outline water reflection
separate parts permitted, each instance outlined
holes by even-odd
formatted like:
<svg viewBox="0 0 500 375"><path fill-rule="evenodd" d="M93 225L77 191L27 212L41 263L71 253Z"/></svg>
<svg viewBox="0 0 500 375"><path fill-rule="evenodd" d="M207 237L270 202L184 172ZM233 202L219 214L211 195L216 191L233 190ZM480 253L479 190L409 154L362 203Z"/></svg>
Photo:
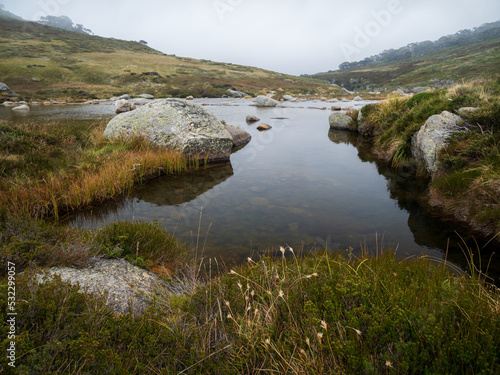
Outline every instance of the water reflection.
<svg viewBox="0 0 500 375"><path fill-rule="evenodd" d="M387 189L391 198L395 200L399 208L408 212L407 224L412 233L415 243L425 248L432 249L440 249L447 259L464 267L467 265L464 253L467 247L471 248L477 254L479 248L484 271L497 246L494 242L490 242L481 234L472 230L468 227L449 218L443 218L442 214L438 212L427 204L427 187L429 183L429 178L418 178L403 172L395 171L374 157L371 144L356 133L337 130L330 130L328 136L331 141L337 144L351 144L357 148L360 160L376 164L378 173L387 179ZM488 270L489 275L497 279L500 272L500 267L497 262L492 262Z"/></svg>

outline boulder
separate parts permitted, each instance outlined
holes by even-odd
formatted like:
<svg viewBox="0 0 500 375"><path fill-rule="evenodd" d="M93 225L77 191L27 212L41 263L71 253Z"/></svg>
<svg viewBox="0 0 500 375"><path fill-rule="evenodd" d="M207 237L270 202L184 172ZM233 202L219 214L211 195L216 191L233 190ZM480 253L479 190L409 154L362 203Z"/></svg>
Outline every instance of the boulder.
<svg viewBox="0 0 500 375"><path fill-rule="evenodd" d="M341 111L342 109L342 107L340 106L332 106L331 109L333 111Z"/></svg>
<svg viewBox="0 0 500 375"><path fill-rule="evenodd" d="M131 95L127 94L123 94L125 95L121 95L118 99L123 99L127 100L131 99Z"/></svg>
<svg viewBox="0 0 500 375"><path fill-rule="evenodd" d="M239 98L243 98L247 96L248 96L248 94L244 92L231 89L227 89L227 93L228 92L234 97Z"/></svg>
<svg viewBox="0 0 500 375"><path fill-rule="evenodd" d="M150 100L154 99L154 96L150 94L142 94L138 96L140 98Z"/></svg>
<svg viewBox="0 0 500 375"><path fill-rule="evenodd" d="M246 122L249 123L251 123L256 122L261 120L256 116L252 115L248 115L246 118Z"/></svg>
<svg viewBox="0 0 500 375"><path fill-rule="evenodd" d="M231 135L233 139L233 147L239 147L244 145L250 142L251 138L252 138L250 134L247 132L238 127L230 125L227 125L226 128Z"/></svg>
<svg viewBox="0 0 500 375"><path fill-rule="evenodd" d="M329 120L330 128L340 130L353 130L354 122L352 118L351 117L344 114L343 113L335 112L336 113L332 113L329 117Z"/></svg>
<svg viewBox="0 0 500 375"><path fill-rule="evenodd" d="M197 156L203 158L207 156L209 160L229 160L233 143L233 139L223 124L212 114L197 104L181 99L163 99L148 103L133 111L120 114L114 117L108 124L103 135L109 138L117 138L122 137L129 138L135 135L145 136L152 144L180 151L187 155Z"/></svg>
<svg viewBox="0 0 500 375"><path fill-rule="evenodd" d="M392 94L397 95L403 96L406 95L402 88L398 88L392 92Z"/></svg>
<svg viewBox="0 0 500 375"><path fill-rule="evenodd" d="M353 98L353 101L363 101L363 99L359 96L357 96Z"/></svg>
<svg viewBox="0 0 500 375"><path fill-rule="evenodd" d="M3 104L3 106L14 106L15 104L14 102L10 101L5 101Z"/></svg>
<svg viewBox="0 0 500 375"><path fill-rule="evenodd" d="M463 107L459 109L457 111L459 115L464 117L473 112L477 110L479 108L471 107Z"/></svg>
<svg viewBox="0 0 500 375"><path fill-rule="evenodd" d="M263 131L268 130L272 128L270 125L263 123L262 123L256 128L260 131Z"/></svg>
<svg viewBox="0 0 500 375"><path fill-rule="evenodd" d="M284 95L283 98L286 101L296 102L297 100L298 99L290 95Z"/></svg>
<svg viewBox="0 0 500 375"><path fill-rule="evenodd" d="M420 129L412 138L412 155L418 160L422 160L428 172L432 174L437 171L438 163L438 156L440 151L447 145L448 139L453 132L466 130L464 121L461 117L444 110L440 115L436 115L429 117L425 123Z"/></svg>
<svg viewBox="0 0 500 375"><path fill-rule="evenodd" d="M430 87L414 87L412 90L413 93L418 94L424 92L430 91L433 89Z"/></svg>
<svg viewBox="0 0 500 375"><path fill-rule="evenodd" d="M195 98L192 96L188 96L187 95L186 100L192 100Z"/></svg>
<svg viewBox="0 0 500 375"><path fill-rule="evenodd" d="M261 95L256 98L256 102L258 107L276 107L279 103L279 102L268 97L263 95Z"/></svg>
<svg viewBox="0 0 500 375"><path fill-rule="evenodd" d="M0 82L0 95L15 96L16 96L15 92L8 87L5 83Z"/></svg>
<svg viewBox="0 0 500 375"><path fill-rule="evenodd" d="M106 304L119 314L131 313L135 315L141 314L152 304L154 300L162 296L166 298L170 288L167 283L151 272L135 266L122 259L115 260L109 259L98 259L90 261L88 266L84 268L54 267L36 275L37 282L42 283L52 280L56 275L60 277L62 281L78 286L82 292L105 296Z"/></svg>
<svg viewBox="0 0 500 375"><path fill-rule="evenodd" d="M13 107L12 110L17 111L30 111L30 107L27 105L23 105L25 104L18 106L17 107Z"/></svg>
<svg viewBox="0 0 500 375"><path fill-rule="evenodd" d="M131 111L136 109L136 107L134 103L130 103L128 100L124 99L121 99L115 102L115 113L119 114L122 113Z"/></svg>

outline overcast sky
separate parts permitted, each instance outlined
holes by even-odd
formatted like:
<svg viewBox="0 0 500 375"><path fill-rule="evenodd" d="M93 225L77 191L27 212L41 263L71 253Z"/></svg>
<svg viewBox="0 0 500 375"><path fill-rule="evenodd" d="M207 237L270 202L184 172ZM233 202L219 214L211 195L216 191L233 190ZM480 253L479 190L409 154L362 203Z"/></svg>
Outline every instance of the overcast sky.
<svg viewBox="0 0 500 375"><path fill-rule="evenodd" d="M387 49L401 47L412 42L437 39L442 36L478 26L484 23L500 20L500 0L260 0L43 0L0 0L6 9L28 20L38 20L42 15L68 16L77 24L82 24L97 35L128 40L146 40L150 46L167 54L254 66L289 74L317 73L336 69L343 61L357 61Z"/></svg>

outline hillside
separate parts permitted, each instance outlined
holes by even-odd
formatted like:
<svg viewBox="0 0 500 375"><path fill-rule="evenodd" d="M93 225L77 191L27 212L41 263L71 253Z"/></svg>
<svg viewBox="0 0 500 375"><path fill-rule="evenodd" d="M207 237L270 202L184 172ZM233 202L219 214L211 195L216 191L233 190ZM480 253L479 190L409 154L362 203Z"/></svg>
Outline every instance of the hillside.
<svg viewBox="0 0 500 375"><path fill-rule="evenodd" d="M494 78L500 74L500 22L486 24L473 30L463 30L455 34L443 37L434 42L427 41L408 45L399 49L386 51L357 62L348 62L341 64L339 70L314 74L312 77L340 85L350 90L377 90L392 89L397 86L405 86L410 89L417 86L434 86L445 85L451 81L459 82L463 79Z"/></svg>
<svg viewBox="0 0 500 375"><path fill-rule="evenodd" d="M263 89L274 90L281 88L290 93L314 93L325 95L335 92L335 88L321 81L282 74L252 67L167 55L138 42L106 38L68 31L37 23L11 18L0 14L0 81L5 83L24 99L72 98L100 98L130 93L135 95L146 93L164 97L170 96L183 97L190 95L197 96L220 97L230 87L254 95Z"/></svg>

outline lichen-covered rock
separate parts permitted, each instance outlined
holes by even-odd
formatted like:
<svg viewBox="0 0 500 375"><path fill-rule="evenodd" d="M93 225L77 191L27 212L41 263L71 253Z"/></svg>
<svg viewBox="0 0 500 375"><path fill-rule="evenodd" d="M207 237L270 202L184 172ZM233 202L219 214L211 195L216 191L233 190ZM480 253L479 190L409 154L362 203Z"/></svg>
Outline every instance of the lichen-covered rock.
<svg viewBox="0 0 500 375"><path fill-rule="evenodd" d="M329 120L330 128L334 129L343 130L357 130L353 128L354 124L354 122L352 118L351 117L339 112L334 112L329 116Z"/></svg>
<svg viewBox="0 0 500 375"><path fill-rule="evenodd" d="M459 109L457 111L460 116L464 116L464 117L470 114L478 109L479 108L471 107L463 107Z"/></svg>
<svg viewBox="0 0 500 375"><path fill-rule="evenodd" d="M36 275L36 280L40 283L52 280L56 274L64 281L74 285L78 284L82 291L91 294L106 295L106 302L116 313L123 314L130 313L138 315L148 308L154 300L159 298L166 299L171 295L181 292L179 286L169 285L153 273L135 266L122 259L115 260L107 259L97 259L90 262L88 266L84 268L54 267Z"/></svg>
<svg viewBox="0 0 500 375"><path fill-rule="evenodd" d="M230 125L227 125L226 128L228 130L231 135L233 139L233 147L239 147L244 145L250 142L251 138L252 138L250 134L247 132L238 127Z"/></svg>
<svg viewBox="0 0 500 375"><path fill-rule="evenodd" d="M0 82L0 95L15 96L16 96L15 92L11 89L4 83Z"/></svg>
<svg viewBox="0 0 500 375"><path fill-rule="evenodd" d="M146 104L131 112L127 112L116 116L109 122L104 132L104 136L115 139L122 137L129 138L135 135L144 136L150 140L152 144L180 151L184 154L202 158L206 157L210 160L229 160L233 143L233 139L225 127L214 115L195 103L180 99L161 99Z"/></svg>
<svg viewBox="0 0 500 375"><path fill-rule="evenodd" d="M150 94L142 94L138 96L140 98L150 100L154 99L154 96Z"/></svg>
<svg viewBox="0 0 500 375"><path fill-rule="evenodd" d="M231 89L227 89L227 93L228 92L234 97L239 98L243 98L247 96L248 96L248 94L244 92Z"/></svg>
<svg viewBox="0 0 500 375"><path fill-rule="evenodd" d="M261 95L256 98L256 102L258 107L276 107L279 103L279 102L273 99L263 95Z"/></svg>
<svg viewBox="0 0 500 375"><path fill-rule="evenodd" d="M125 99L120 99L115 102L115 113L119 114L120 113L128 112L136 109L136 107L134 103L132 103Z"/></svg>
<svg viewBox="0 0 500 375"><path fill-rule="evenodd" d="M418 160L422 160L428 172L432 174L437 171L438 163L438 156L440 151L447 145L448 139L453 132L466 130L464 121L461 117L444 110L440 115L435 115L428 118L426 122L412 138L412 155Z"/></svg>

